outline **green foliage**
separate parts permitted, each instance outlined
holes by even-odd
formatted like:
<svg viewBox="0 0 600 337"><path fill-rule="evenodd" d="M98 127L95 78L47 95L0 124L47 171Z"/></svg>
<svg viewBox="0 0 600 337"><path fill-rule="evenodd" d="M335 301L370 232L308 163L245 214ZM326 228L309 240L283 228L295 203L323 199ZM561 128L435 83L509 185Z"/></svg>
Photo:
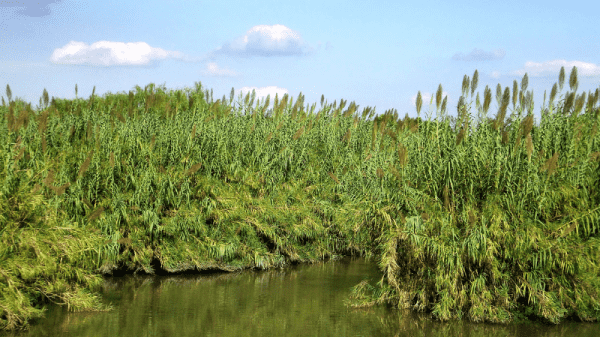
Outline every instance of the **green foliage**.
<svg viewBox="0 0 600 337"><path fill-rule="evenodd" d="M322 96L320 111L304 103L304 97L275 96L272 109L254 93L212 101L212 94L197 82L195 88L174 91L152 84L122 93L71 100L52 99L49 107L38 114L20 100L0 109L0 170L2 238L0 272L4 299L0 318L4 328L16 328L41 315L40 306L49 301L68 304L75 309L101 309L92 292L99 275L120 269L147 273L213 269L272 268L300 262L313 262L348 254L375 256L384 275L377 285L360 284L355 290L355 305L389 304L430 312L441 320L465 317L474 321L509 322L524 315L556 322L571 316L593 321L599 316L598 275L599 189L597 172L599 165L597 94L563 99L554 104L555 89L538 125L533 122L531 92L526 92L527 78L522 78L519 107L515 105L516 89L496 87L498 110L494 119L487 117L493 91L486 86L482 102L473 107L472 100L479 76L476 71L472 80L465 76L457 118L446 115L447 97L442 99L442 85L435 94L437 119L400 118L394 109L374 117L375 109L365 108L361 113L354 102L327 103ZM564 113L564 109L582 110L587 98L585 113ZM419 115L423 99L419 92L416 104Z"/></svg>
<svg viewBox="0 0 600 337"><path fill-rule="evenodd" d="M11 173L3 172L0 196L0 209L4 210L0 216L0 329L13 329L26 327L31 319L42 317L44 310L44 304L50 302L64 304L71 310L108 310L101 302L99 296L91 292L98 289L102 281L101 277L93 272L97 265L97 250L101 245L103 240L96 229L83 228L73 225L63 213L47 213L48 207L40 191L30 191L28 185L35 176L30 168Z"/></svg>
<svg viewBox="0 0 600 337"><path fill-rule="evenodd" d="M421 188L432 200L422 199L411 204L414 209L399 217L403 222L381 228L376 252L384 277L377 285L359 284L354 290L352 306L364 306L385 303L400 307L430 312L440 320L467 318L476 322L508 323L519 317L539 318L555 324L570 316L585 321L595 321L600 317L599 244L600 215L597 170L600 155L596 130L598 122L597 115L544 115L540 125L534 125L532 115L503 122L508 96L506 90L493 129L483 120L454 148L449 140L463 129L447 129L448 122L429 124L422 130L422 138L433 141L415 143L420 152L409 151L410 166L417 174L404 181L415 181L420 176ZM412 198L407 189L399 188L397 199L405 204ZM463 96L461 112L467 104Z"/></svg>

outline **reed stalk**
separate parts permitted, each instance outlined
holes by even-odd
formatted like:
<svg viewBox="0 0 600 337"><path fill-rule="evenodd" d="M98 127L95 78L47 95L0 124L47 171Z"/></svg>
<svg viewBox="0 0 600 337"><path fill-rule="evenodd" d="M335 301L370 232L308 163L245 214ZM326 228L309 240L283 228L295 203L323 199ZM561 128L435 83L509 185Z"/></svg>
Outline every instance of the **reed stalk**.
<svg viewBox="0 0 600 337"><path fill-rule="evenodd" d="M600 303L598 274L600 213L597 170L599 159L597 92L578 95L572 92L554 106L565 70L550 94L549 109L557 113L543 114L539 124L534 123L532 92L527 90L527 76L522 78L520 90L496 86L497 111L494 118L486 117L492 101L492 89L485 87L481 102L473 104L479 73L463 77L463 90L456 117L446 114L447 97L442 98L441 83L434 97L437 119L421 119L422 95L417 92L417 118L400 118L394 109L376 115L374 108L362 108L344 99L329 105L322 95L320 108L315 115L303 97L275 96L272 109L248 93L233 104L233 89L228 99L212 100L212 93L197 83L195 90L175 91L151 84L125 93L91 97L93 104L52 98L50 107L37 116L26 103L16 100L0 108L0 224L11 229L0 232L1 303L10 303L10 308L0 307L0 327L19 328L42 313L37 309L53 301L70 305L74 309L101 309L92 289L100 274L122 271L150 273L216 269L231 271L247 268L270 268L355 254L374 257L384 276L380 283L373 286L361 283L354 291L353 305L389 304L426 312L441 320L456 319L505 323L529 317L557 323L571 316L586 321L598 320ZM22 269L28 280L19 276L22 258L34 269ZM38 280L49 280L47 289L31 286ZM525 117L513 110L520 96L519 111L528 110ZM59 292L54 287L60 283L70 285ZM512 101L513 115L505 116ZM471 122L475 112L480 120Z"/></svg>

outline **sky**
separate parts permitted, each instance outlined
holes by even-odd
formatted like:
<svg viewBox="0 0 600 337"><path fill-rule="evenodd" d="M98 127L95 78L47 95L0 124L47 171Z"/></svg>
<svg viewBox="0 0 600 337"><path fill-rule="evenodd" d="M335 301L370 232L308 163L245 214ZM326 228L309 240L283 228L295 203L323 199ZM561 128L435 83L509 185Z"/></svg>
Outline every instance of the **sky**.
<svg viewBox="0 0 600 337"><path fill-rule="evenodd" d="M258 98L287 93L296 98L301 91L307 103L319 103L322 93L329 103L343 99L358 104L360 109L374 107L378 115L395 108L399 115L416 117L415 98L419 90L425 101L420 115L425 118L429 101L440 83L448 100L448 113L455 116L464 74L471 77L476 69L479 74L478 93L488 84L494 93L498 82L505 88L528 73L530 90L534 90L535 114L538 121L545 89L549 93L563 65L567 71L566 92L571 67L577 66L579 78L578 92L594 91L600 87L600 1L485 1L331 1L327 0L281 1L173 1L169 0L87 1L64 0L10 1L0 0L0 93L6 100L5 88L9 83L13 98L18 97L37 106L45 88L51 97L73 99L78 85L78 97L89 98L95 85L97 94L125 92L154 83L172 89L194 88L196 81L213 92L214 101L234 89L236 96L254 89ZM497 106L494 99L489 114L495 116ZM435 100L432 109L435 118Z"/></svg>

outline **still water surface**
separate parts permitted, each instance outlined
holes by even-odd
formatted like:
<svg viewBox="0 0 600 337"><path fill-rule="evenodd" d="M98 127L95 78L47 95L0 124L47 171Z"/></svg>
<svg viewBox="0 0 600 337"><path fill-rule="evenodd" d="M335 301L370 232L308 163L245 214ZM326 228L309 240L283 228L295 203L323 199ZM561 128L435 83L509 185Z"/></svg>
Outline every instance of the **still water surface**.
<svg viewBox="0 0 600 337"><path fill-rule="evenodd" d="M308 265L301 265L275 270L204 275L170 276L130 276L106 278L103 290L104 299L115 307L113 311L98 313L72 313L59 306L50 307L45 318L34 325L26 333L0 334L10 336L239 336L489 336L600 336L600 324L566 323L556 326L537 324L492 325L463 322L440 323L421 315L386 308L356 309L347 308L344 303L350 293L350 288L366 278L376 283L381 276L374 262L358 258L345 258L340 260Z"/></svg>

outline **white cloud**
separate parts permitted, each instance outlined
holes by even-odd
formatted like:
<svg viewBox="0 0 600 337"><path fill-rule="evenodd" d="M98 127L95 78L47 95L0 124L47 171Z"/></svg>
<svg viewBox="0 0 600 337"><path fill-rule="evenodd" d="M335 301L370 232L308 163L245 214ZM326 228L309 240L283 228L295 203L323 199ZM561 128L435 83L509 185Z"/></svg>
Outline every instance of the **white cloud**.
<svg viewBox="0 0 600 337"><path fill-rule="evenodd" d="M423 106L428 106L431 100L433 94L433 100L432 104L435 105L435 94L434 94L427 92L421 92L422 102L423 100ZM418 93L411 97L411 100L412 106L416 107L416 100ZM443 91L442 94L442 101L447 96L449 96L447 91ZM448 100L450 100L450 97L448 97Z"/></svg>
<svg viewBox="0 0 600 337"><path fill-rule="evenodd" d="M499 71L492 71L490 75L490 77L497 79L498 78L502 75L501 74Z"/></svg>
<svg viewBox="0 0 600 337"><path fill-rule="evenodd" d="M600 66L596 64L579 61L553 60L540 63L532 62L526 62L523 68L512 72L512 75L523 76L526 72L530 76L535 77L554 76L558 76L560 69L564 66L567 77L568 76L573 66L576 66L578 71L578 76L589 77L600 76Z"/></svg>
<svg viewBox="0 0 600 337"><path fill-rule="evenodd" d="M238 74L238 73L232 70L225 68L221 68L216 64L218 63L211 62L207 64L207 69L202 72L204 75L213 76L230 76L230 77L239 75Z"/></svg>
<svg viewBox="0 0 600 337"><path fill-rule="evenodd" d="M271 96L270 99L273 103L276 93L281 100L282 96L287 93L289 94L287 89L281 88L274 86L269 86L267 87L260 87L262 88L254 87L241 87L240 91L244 97L247 93L251 93L254 89L256 94L256 98L260 99L265 98L269 95Z"/></svg>
<svg viewBox="0 0 600 337"><path fill-rule="evenodd" d="M501 49L497 49L490 52L487 52L483 50L475 48L469 54L457 53L452 57L453 60L464 61L481 61L496 60L503 59L505 55L505 51Z"/></svg>
<svg viewBox="0 0 600 337"><path fill-rule="evenodd" d="M72 41L63 47L55 49L51 57L51 62L59 64L94 65L95 66L111 66L134 65L134 66L147 65L154 61L169 58L185 58L181 53L174 51L169 51L159 48L154 48L143 42L125 43L121 42L99 41L89 45L83 42Z"/></svg>
<svg viewBox="0 0 600 337"><path fill-rule="evenodd" d="M216 50L213 54L222 54L238 56L280 56L303 55L307 47L299 33L283 25L276 24L271 26L265 25L257 25L248 30L245 35L237 39L230 43L225 44Z"/></svg>

